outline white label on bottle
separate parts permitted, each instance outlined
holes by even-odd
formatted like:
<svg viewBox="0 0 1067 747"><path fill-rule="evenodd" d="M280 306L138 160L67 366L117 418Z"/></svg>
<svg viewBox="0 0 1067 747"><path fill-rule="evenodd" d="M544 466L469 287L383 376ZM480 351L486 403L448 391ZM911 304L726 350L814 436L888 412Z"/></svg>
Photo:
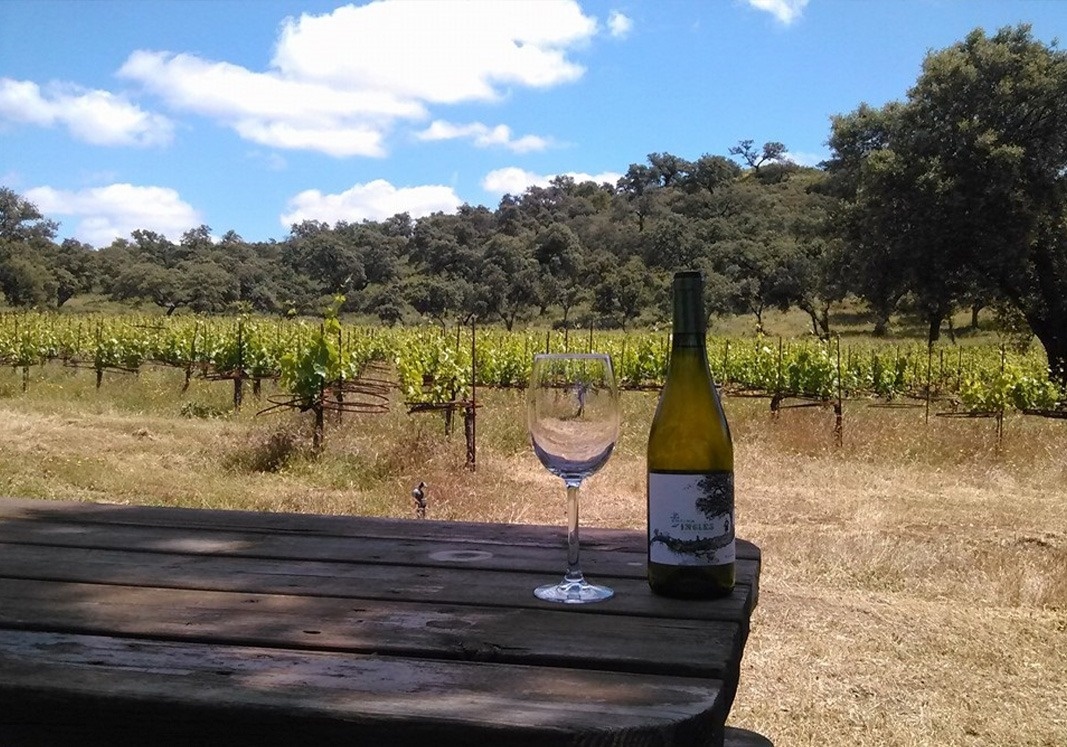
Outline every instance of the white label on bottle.
<svg viewBox="0 0 1067 747"><path fill-rule="evenodd" d="M735 562L734 505L733 472L715 472L699 474L682 474L649 472L648 477L649 517L649 561L669 565L720 565Z"/></svg>

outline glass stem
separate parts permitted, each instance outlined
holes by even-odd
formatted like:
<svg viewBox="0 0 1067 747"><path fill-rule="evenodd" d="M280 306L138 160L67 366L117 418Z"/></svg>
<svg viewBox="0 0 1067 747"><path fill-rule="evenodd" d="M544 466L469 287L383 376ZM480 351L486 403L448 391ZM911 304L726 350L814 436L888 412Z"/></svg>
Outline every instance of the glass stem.
<svg viewBox="0 0 1067 747"><path fill-rule="evenodd" d="M568 517L568 566L565 581L570 582L580 582L584 579L579 563L579 493L580 481L571 481L566 481L567 491Z"/></svg>

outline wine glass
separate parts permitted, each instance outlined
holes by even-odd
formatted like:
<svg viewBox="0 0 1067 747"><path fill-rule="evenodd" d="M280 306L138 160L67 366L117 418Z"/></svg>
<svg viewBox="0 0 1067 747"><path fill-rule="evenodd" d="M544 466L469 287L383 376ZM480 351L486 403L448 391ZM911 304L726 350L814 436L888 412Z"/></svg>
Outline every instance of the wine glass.
<svg viewBox="0 0 1067 747"><path fill-rule="evenodd" d="M594 602L610 598L614 592L608 587L587 583L579 567L578 503L579 489L583 480L600 469L609 459L618 437L620 421L619 397L610 357L605 354L535 354L527 396L527 421L534 452L549 472L563 479L566 486L568 505L568 550L567 571L561 582L537 587L534 594L542 600L566 603Z"/></svg>

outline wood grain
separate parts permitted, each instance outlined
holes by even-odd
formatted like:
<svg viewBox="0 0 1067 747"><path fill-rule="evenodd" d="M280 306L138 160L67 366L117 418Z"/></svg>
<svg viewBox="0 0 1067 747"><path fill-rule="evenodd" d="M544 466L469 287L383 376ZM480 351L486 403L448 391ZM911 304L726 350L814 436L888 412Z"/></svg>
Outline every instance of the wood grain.
<svg viewBox="0 0 1067 747"><path fill-rule="evenodd" d="M582 563L588 575L615 588L615 598L595 605L556 605L535 599L532 588L561 575L566 550L563 528L553 527L198 510L0 499L0 703L0 744L77 742L83 744L143 741L146 733L185 742L278 743L542 745L722 744L723 725L736 689L751 611L757 600L761 560L758 547L739 541L738 585L728 598L693 602L655 597L645 582L646 539L640 531L584 529Z"/></svg>
<svg viewBox="0 0 1067 747"><path fill-rule="evenodd" d="M168 738L208 732L212 743L220 743L220 733L242 734L234 725L250 725L262 736L264 725L298 726L299 745L359 735L348 743L401 745L414 744L695 744L712 734L723 715L720 682L562 668L517 667L483 663L446 662L189 643L175 643L49 633L0 631L0 700L6 705L0 720L0 732L66 723L92 715L78 724L84 738L155 732L164 723ZM278 731L267 743L278 743Z"/></svg>

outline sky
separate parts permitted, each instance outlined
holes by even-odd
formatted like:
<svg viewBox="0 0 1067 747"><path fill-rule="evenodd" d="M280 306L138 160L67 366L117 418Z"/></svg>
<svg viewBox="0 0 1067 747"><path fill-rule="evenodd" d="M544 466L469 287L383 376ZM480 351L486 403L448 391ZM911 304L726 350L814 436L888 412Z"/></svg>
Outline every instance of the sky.
<svg viewBox="0 0 1067 747"><path fill-rule="evenodd" d="M1067 40L1067 0L357 0L349 4L319 0L0 0L0 184L27 198L59 226L58 238L74 238L99 248L142 228L179 240L188 229L208 225L216 238L232 230L248 241L284 240L294 223L381 220L403 211L415 218L467 204L495 208L504 194L519 194L560 174L613 184L628 168L659 151L694 160L704 154L723 155L741 140L783 142L794 161L811 166L827 158L831 116L907 97L927 53L953 45L978 26L991 33L1004 26L1029 23L1037 40Z"/></svg>

